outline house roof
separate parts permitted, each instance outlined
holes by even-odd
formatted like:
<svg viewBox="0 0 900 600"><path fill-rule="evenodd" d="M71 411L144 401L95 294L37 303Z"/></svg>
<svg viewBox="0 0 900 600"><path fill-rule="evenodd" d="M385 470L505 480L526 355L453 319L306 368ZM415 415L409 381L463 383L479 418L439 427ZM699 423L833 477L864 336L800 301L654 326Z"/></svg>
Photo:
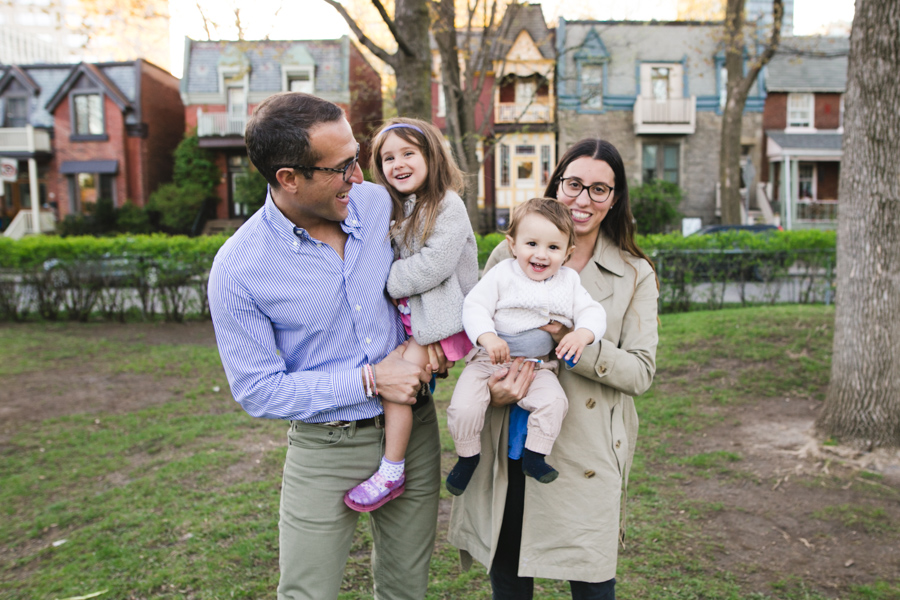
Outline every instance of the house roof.
<svg viewBox="0 0 900 600"><path fill-rule="evenodd" d="M783 39L776 54L767 66L766 83L767 90L771 92L844 92L846 88L849 47L849 38L838 37L808 36L810 37L788 37Z"/></svg>
<svg viewBox="0 0 900 600"><path fill-rule="evenodd" d="M331 100L338 100L343 96L349 97L350 66L349 61L349 37L330 40L293 40L199 41L186 39L185 69L181 84L182 95L188 98L193 94L220 94L220 67L236 67L239 73L248 75L248 90L251 94L255 92L272 93L282 91L282 65L301 65L314 67L316 94Z"/></svg>
<svg viewBox="0 0 900 600"><path fill-rule="evenodd" d="M528 32L544 59L555 59L555 51L552 31L548 27L544 19L541 4L510 4L505 14L498 30L507 32L498 42L495 47L494 60L502 60L508 53L522 30Z"/></svg>
<svg viewBox="0 0 900 600"><path fill-rule="evenodd" d="M842 151L842 133L831 132L827 133L788 133L778 130L765 131L769 140L779 147L773 148L774 152L768 154L795 154L807 152L812 152L818 154L839 155Z"/></svg>
<svg viewBox="0 0 900 600"><path fill-rule="evenodd" d="M116 76L120 81L124 79L120 70L115 69L123 66L127 69L134 70L135 66L134 62L128 63L116 63L109 65L101 65L86 63L80 63L70 70L67 76L46 104L46 108L51 114L82 77L86 77L110 97L113 101L123 112L134 108L132 101L136 92L136 86L131 86L132 97L130 99L117 84L112 75Z"/></svg>

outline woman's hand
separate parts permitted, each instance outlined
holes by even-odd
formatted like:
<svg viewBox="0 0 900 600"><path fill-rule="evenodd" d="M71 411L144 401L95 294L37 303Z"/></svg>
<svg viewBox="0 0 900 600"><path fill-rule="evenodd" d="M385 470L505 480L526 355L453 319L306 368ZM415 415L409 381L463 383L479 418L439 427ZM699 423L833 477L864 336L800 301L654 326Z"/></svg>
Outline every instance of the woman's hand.
<svg viewBox="0 0 900 600"><path fill-rule="evenodd" d="M448 374L448 370L454 366L454 361L448 361L439 342L435 342L426 346L428 354L429 366L431 372L438 378L446 378Z"/></svg>
<svg viewBox="0 0 900 600"><path fill-rule="evenodd" d="M548 324L541 327L539 329L546 331L551 334L553 339L557 344L568 334L573 331L572 329L556 321L550 321Z"/></svg>
<svg viewBox="0 0 900 600"><path fill-rule="evenodd" d="M517 357L508 368L499 369L489 378L488 385L491 396L491 407L501 407L518 402L524 398L527 393L534 378L534 369L535 363L531 361L526 361L521 357Z"/></svg>

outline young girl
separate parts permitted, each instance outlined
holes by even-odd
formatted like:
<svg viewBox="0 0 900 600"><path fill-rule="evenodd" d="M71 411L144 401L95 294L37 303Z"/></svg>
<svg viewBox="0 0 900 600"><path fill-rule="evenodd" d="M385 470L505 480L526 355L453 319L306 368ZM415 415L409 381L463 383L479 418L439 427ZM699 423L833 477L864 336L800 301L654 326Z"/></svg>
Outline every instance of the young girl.
<svg viewBox="0 0 900 600"><path fill-rule="evenodd" d="M397 300L402 319L410 336L404 359L425 368L430 362L426 345L439 343L448 361L461 360L472 347L462 327L462 301L478 280L477 247L465 205L455 190L462 189L463 176L444 144L441 134L432 124L416 119L395 118L387 122L375 136L372 157L372 171L377 182L387 188L394 202L391 236L397 259L393 265L387 283L387 294ZM353 510L370 512L403 493L405 488L404 459L412 424L412 412L409 406L385 402L385 453L378 472L346 493L343 501Z"/></svg>
<svg viewBox="0 0 900 600"><path fill-rule="evenodd" d="M556 345L555 356L572 366L579 360L585 347L599 342L606 329L606 312L581 285L579 273L563 266L574 250L575 236L574 225L569 208L552 198L533 198L515 209L506 237L513 257L501 262L486 273L466 298L463 307L463 323L470 340L479 346L478 352L469 358L455 388L448 411L448 427L460 459L447 477L446 488L456 496L464 492L480 459L480 436L490 396L488 381L494 372L507 366L512 357L523 356L538 363L528 394L518 404L529 412L522 466L523 472L543 483L550 483L560 474L544 460L553 446L568 408L565 394L556 376L558 361L549 359L554 346L552 336L539 328L553 320L573 329Z"/></svg>

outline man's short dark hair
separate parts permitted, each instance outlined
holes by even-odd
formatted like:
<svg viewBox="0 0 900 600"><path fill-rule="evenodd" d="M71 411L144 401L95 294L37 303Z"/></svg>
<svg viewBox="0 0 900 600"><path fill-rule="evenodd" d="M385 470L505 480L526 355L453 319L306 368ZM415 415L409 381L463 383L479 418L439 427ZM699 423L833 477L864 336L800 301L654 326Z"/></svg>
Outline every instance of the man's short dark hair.
<svg viewBox="0 0 900 600"><path fill-rule="evenodd" d="M337 121L343 117L343 110L333 103L309 94L297 92L285 92L270 96L258 105L246 127L245 140L249 158L253 164L273 188L279 187L276 175L278 166L297 165L314 166L321 157L311 146L309 136L310 130L321 124ZM312 179L312 170L301 170L305 178Z"/></svg>

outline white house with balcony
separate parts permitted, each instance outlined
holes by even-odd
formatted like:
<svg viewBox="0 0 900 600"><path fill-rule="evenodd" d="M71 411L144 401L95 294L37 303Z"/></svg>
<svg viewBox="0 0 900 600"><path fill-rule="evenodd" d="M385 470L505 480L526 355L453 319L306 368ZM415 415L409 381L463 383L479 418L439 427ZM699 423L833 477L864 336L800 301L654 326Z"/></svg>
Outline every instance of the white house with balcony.
<svg viewBox="0 0 900 600"><path fill-rule="evenodd" d="M659 180L676 184L684 191L680 210L685 217L700 218L704 225L719 222L716 187L718 178L720 134L725 86L721 23L709 22L656 22L573 20L561 18L556 31L558 149L559 154L584 137L599 137L610 141L621 153L631 187ZM750 92L743 117L742 150L746 176L745 212L752 215L760 213L753 174L760 172L760 132L765 93L760 81L755 82ZM756 49L748 47L746 55L748 61Z"/></svg>
<svg viewBox="0 0 900 600"><path fill-rule="evenodd" d="M379 76L348 37L326 40L279 41L275 40L209 41L185 40L184 74L181 83L181 94L185 109L185 123L189 133L196 128L200 146L212 152L224 177L217 194L224 200L218 204L218 218L241 221L249 216L247 207L234 200L235 183L251 169L244 142L245 128L254 108L267 97L279 92L294 91L314 94L342 106L361 146L360 161L366 165L368 160L368 139L372 131L380 125L382 114L381 80Z"/></svg>

